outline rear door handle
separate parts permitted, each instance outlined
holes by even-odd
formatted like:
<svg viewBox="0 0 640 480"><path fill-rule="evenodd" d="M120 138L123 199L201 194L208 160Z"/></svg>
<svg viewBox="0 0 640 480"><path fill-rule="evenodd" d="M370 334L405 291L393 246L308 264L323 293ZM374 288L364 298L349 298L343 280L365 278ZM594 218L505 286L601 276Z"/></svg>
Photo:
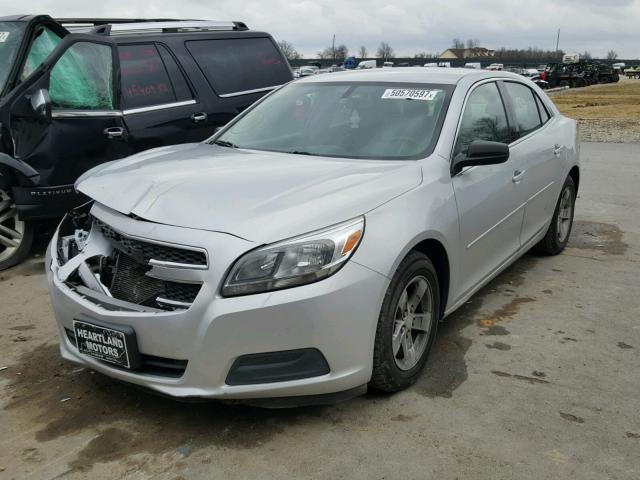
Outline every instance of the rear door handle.
<svg viewBox="0 0 640 480"><path fill-rule="evenodd" d="M193 123L199 123L203 122L207 120L208 116L205 112L199 112L192 115L191 114L191 119Z"/></svg>
<svg viewBox="0 0 640 480"><path fill-rule="evenodd" d="M121 127L109 127L104 130L104 133L108 139L113 139L122 138L124 135L124 129Z"/></svg>
<svg viewBox="0 0 640 480"><path fill-rule="evenodd" d="M562 149L561 145L557 144L555 144L553 148L553 153L555 156L559 156L561 153Z"/></svg>
<svg viewBox="0 0 640 480"><path fill-rule="evenodd" d="M526 172L525 170L521 171L522 170L515 170L512 179L513 183L514 183L518 184L522 179L524 176Z"/></svg>

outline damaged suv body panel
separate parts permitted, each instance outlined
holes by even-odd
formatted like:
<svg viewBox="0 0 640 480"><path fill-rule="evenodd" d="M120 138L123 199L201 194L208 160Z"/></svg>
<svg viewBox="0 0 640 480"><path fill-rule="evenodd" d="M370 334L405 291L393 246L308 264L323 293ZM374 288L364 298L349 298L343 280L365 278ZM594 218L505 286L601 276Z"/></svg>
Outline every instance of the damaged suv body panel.
<svg viewBox="0 0 640 480"><path fill-rule="evenodd" d="M202 143L170 147L144 152L113 164L99 167L78 182L76 188L89 197L126 215L134 215L149 221L189 228L229 233L259 243L267 243L333 224L376 207L418 186L422 177L420 165L415 162L315 158L307 156L289 155L225 148ZM113 195L113 184L119 185L119 195Z"/></svg>

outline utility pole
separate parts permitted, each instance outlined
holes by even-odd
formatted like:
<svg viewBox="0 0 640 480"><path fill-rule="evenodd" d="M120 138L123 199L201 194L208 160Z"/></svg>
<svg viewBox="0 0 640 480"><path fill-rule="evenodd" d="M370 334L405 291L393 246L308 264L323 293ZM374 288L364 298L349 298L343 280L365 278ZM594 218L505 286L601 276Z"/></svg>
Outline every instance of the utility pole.
<svg viewBox="0 0 640 480"><path fill-rule="evenodd" d="M332 47L333 61L335 64L336 59L335 42L335 34L333 34Z"/></svg>
<svg viewBox="0 0 640 480"><path fill-rule="evenodd" d="M559 49L559 43L560 33L560 29L559 27L557 34L556 49L556 53Z"/></svg>

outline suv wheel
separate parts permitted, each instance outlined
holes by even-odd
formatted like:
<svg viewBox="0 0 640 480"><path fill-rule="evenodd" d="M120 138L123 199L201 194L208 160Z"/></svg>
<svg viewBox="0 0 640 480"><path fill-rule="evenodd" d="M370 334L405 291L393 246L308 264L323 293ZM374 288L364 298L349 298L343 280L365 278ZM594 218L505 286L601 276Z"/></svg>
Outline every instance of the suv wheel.
<svg viewBox="0 0 640 480"><path fill-rule="evenodd" d="M33 242L34 234L33 224L20 220L18 217L16 209L12 199L6 191L0 189L0 271L7 269L19 263L25 259L29 253Z"/></svg>
<svg viewBox="0 0 640 480"><path fill-rule="evenodd" d="M426 362L435 337L439 318L439 286L436 272L430 259L424 254L412 251L400 264L391 282L384 299L378 323L374 349L373 372L370 386L378 390L392 392L408 387L416 381Z"/></svg>

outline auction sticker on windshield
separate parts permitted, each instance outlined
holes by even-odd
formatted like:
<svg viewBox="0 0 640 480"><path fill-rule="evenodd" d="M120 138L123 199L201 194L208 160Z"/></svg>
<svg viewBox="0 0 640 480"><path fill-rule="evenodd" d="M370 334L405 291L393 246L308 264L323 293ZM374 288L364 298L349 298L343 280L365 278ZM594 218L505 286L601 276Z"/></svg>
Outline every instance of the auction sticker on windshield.
<svg viewBox="0 0 640 480"><path fill-rule="evenodd" d="M381 98L384 99L406 99L421 100L430 101L435 99L438 94L441 90L410 89L409 89L386 89L383 94Z"/></svg>
<svg viewBox="0 0 640 480"><path fill-rule="evenodd" d="M10 32L0 32L0 43L4 43L9 38Z"/></svg>
<svg viewBox="0 0 640 480"><path fill-rule="evenodd" d="M74 326L77 348L82 353L103 361L118 365L122 367L131 368L131 363L129 357L127 346L127 336L124 332L80 321L76 320Z"/></svg>

